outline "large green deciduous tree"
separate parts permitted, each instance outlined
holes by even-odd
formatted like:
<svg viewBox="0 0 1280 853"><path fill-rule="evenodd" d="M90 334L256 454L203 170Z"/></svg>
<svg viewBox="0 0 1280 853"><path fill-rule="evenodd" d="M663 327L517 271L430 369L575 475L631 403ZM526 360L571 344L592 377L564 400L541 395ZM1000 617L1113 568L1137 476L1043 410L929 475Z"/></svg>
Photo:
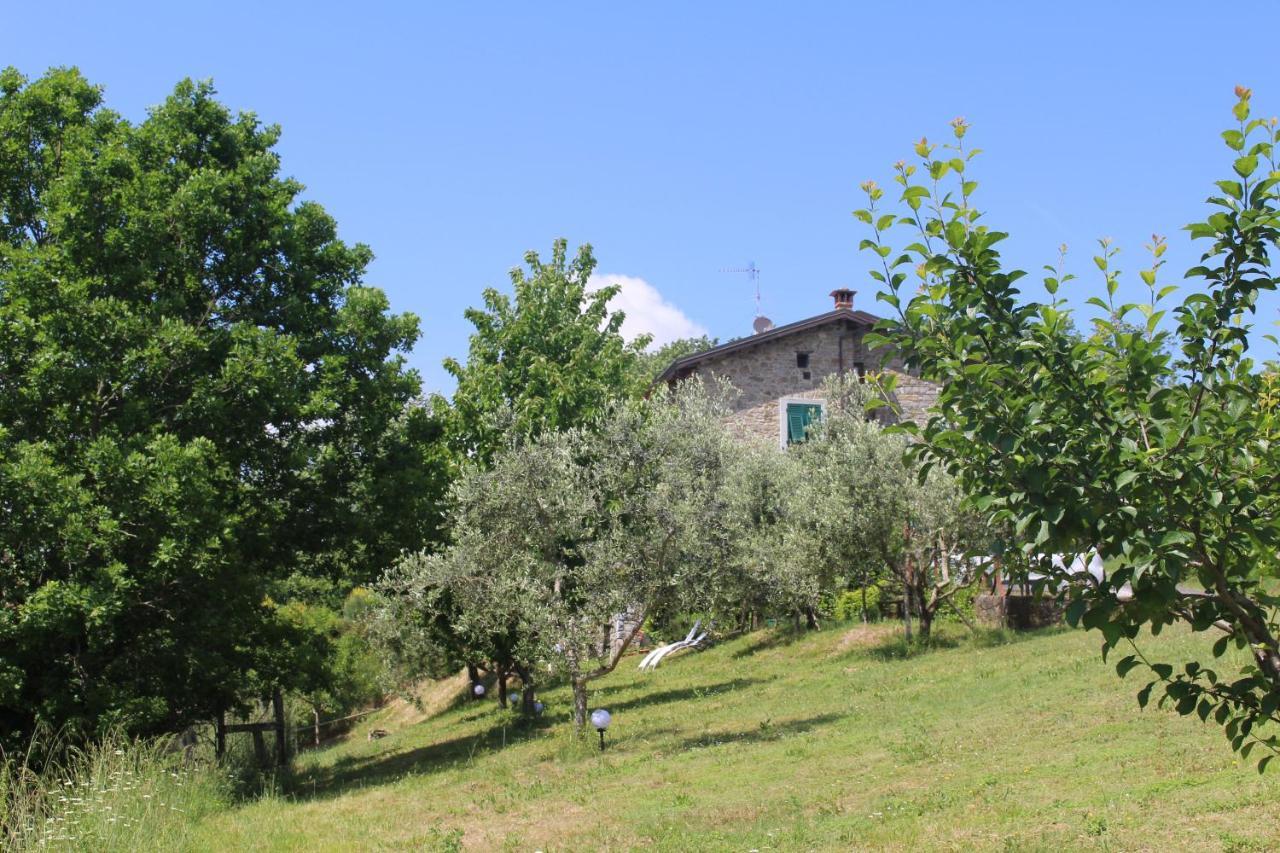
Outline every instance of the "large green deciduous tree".
<svg viewBox="0 0 1280 853"><path fill-rule="evenodd" d="M1113 248L1107 240L1095 260L1103 289L1088 301L1101 310L1088 337L1071 334L1070 311L1059 292L1071 276L1047 266L1044 301L1029 300L1019 291L1024 272L1006 268L997 249L1005 234L988 227L976 206L963 120L953 122L954 140L945 146L917 143L918 164L897 164L898 212L883 210L884 188L864 183L871 204L856 215L875 232L864 244L884 262L875 275L899 316L881 334L925 375L943 382L936 414L919 433L918 456L957 474L977 509L1014 532L1007 548L1020 548L1068 604L1068 619L1102 633L1104 654L1118 647L1128 652L1115 664L1120 676L1144 664L1154 676L1138 695L1144 705L1156 688L1179 713L1213 717L1243 756L1260 743L1274 755L1280 698L1280 600L1266 581L1275 574L1280 537L1280 417L1276 378L1250 359L1250 321L1260 295L1277 289L1270 258L1280 236L1280 165L1276 160L1277 121L1252 118L1250 91L1238 88L1234 126L1222 133L1232 172L1214 186L1208 218L1187 227L1204 254L1179 285L1191 291L1177 304L1163 268L1165 241L1157 236L1149 246L1154 260L1139 274L1150 298L1134 305L1121 301ZM1178 666L1148 659L1135 642L1145 627L1155 632L1176 622L1207 635L1205 657ZM1047 555L1077 555L1096 549L1106 566L1103 580L1054 567ZM1232 646L1249 652L1244 670L1212 663ZM915 232L899 253L887 242L898 227Z"/></svg>
<svg viewBox="0 0 1280 853"><path fill-rule="evenodd" d="M465 316L475 327L465 365L450 357L443 365L458 381L452 400L451 434L458 450L484 464L508 444L511 434L529 439L549 430L567 429L583 425L600 416L612 401L635 395L648 387L640 356L649 339L644 337L628 343L620 335L623 313L609 310L608 303L619 292L616 284L588 292L588 282L596 263L589 245L583 245L572 259L568 257L566 240L556 240L548 262L532 251L525 255L528 271L518 266L511 271L513 298L494 289L484 291L484 309L469 308Z"/></svg>
<svg viewBox="0 0 1280 853"><path fill-rule="evenodd" d="M426 410L409 405L420 385L400 355L418 335L414 316L390 314L384 294L360 283L371 251L339 241L334 221L315 203L299 201L300 184L279 175L278 129L220 106L210 85L184 82L137 126L103 107L101 92L72 70L55 70L30 83L12 69L0 72L0 736L13 743L43 720L85 737L111 723L141 732L170 729L291 681L294 630L269 598L279 580L292 574L344 585L371 575L401 549L433 536L446 469L432 440L439 427Z"/></svg>

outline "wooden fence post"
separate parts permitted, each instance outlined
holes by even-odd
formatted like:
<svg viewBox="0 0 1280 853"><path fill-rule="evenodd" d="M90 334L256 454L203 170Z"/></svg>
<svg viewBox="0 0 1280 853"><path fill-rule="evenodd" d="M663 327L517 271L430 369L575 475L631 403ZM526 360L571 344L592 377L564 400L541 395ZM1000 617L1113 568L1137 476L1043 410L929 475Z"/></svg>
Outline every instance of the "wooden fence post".
<svg viewBox="0 0 1280 853"><path fill-rule="evenodd" d="M219 711L216 718L215 725L215 751L216 757L220 759L224 756L226 749L226 731L225 714L223 711Z"/></svg>
<svg viewBox="0 0 1280 853"><path fill-rule="evenodd" d="M253 729L250 731L252 739L255 756L255 763L258 768L265 769L268 765L268 761L264 735L260 729Z"/></svg>
<svg viewBox="0 0 1280 853"><path fill-rule="evenodd" d="M285 767L287 763L287 755L284 708L282 691L278 687L273 694L272 700L274 715L274 724L276 739L276 762L278 767Z"/></svg>

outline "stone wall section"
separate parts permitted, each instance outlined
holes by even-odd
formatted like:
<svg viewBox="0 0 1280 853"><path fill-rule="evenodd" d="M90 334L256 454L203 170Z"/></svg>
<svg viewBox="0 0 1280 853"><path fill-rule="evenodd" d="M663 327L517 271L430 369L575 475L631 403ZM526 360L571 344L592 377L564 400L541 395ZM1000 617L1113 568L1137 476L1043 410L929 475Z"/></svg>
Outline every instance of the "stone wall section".
<svg viewBox="0 0 1280 853"><path fill-rule="evenodd" d="M727 380L739 393L732 406L731 424L741 435L757 437L776 443L780 443L780 401L788 399L823 401L825 379L840 370L842 348L844 371L888 371L897 375L896 403L903 416L923 425L937 396L937 385L906 373L900 360L892 358L882 366L880 351L873 351L863 344L866 327L850 322L832 322L707 359L696 366L694 374L705 380ZM797 366L797 353L808 353L809 361L807 369Z"/></svg>

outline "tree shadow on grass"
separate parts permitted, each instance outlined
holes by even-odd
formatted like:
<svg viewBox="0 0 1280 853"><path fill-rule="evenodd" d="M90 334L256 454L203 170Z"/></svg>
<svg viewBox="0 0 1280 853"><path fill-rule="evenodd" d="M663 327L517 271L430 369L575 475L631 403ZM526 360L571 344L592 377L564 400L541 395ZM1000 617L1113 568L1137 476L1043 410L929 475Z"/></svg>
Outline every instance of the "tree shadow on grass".
<svg viewBox="0 0 1280 853"><path fill-rule="evenodd" d="M837 721L846 715L836 713L826 713L819 715L777 723L773 723L767 720L758 724L756 728L743 731L711 731L695 737L685 739L680 744L680 749L692 749L744 743L757 743L775 741L793 735L802 734Z"/></svg>
<svg viewBox="0 0 1280 853"><path fill-rule="evenodd" d="M508 746L523 740L545 726L543 721L513 723L509 720L497 722L480 732L400 752L343 757L329 767L313 768L295 774L288 784L289 793L300 799L325 799L338 796L353 788L372 787L393 782L407 775L441 771L470 760L478 751L501 745L503 737Z"/></svg>
<svg viewBox="0 0 1280 853"><path fill-rule="evenodd" d="M639 708L643 708L666 703L705 698L768 683L774 677L766 678L743 677L710 684L693 685L683 688L675 688L662 691L642 693L631 698L606 704L611 712Z"/></svg>
<svg viewBox="0 0 1280 853"><path fill-rule="evenodd" d="M788 646L804 637L811 636L813 632L779 627L756 632L750 644L734 651L732 657L738 659L753 656L761 652Z"/></svg>
<svg viewBox="0 0 1280 853"><path fill-rule="evenodd" d="M881 642L852 650L851 654L863 654L881 661L904 660L932 652L960 649L977 649L1011 645L1057 634L1070 629L1063 626L1051 626L1043 628L1020 630L979 627L974 631L954 632L935 632L926 644L915 638L909 643L901 633L886 636Z"/></svg>

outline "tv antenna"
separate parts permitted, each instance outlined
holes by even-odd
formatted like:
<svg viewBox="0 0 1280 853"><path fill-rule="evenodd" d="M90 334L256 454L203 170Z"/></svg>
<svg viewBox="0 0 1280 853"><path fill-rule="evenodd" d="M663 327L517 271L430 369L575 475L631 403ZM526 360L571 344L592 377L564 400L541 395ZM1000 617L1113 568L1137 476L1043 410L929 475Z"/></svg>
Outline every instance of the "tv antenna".
<svg viewBox="0 0 1280 853"><path fill-rule="evenodd" d="M749 261L746 267L726 268L720 272L737 273L745 274L754 287L755 312L756 316L753 326L757 333L765 331L773 327L773 322L763 315L761 309L761 292L759 282L760 270L753 261Z"/></svg>

